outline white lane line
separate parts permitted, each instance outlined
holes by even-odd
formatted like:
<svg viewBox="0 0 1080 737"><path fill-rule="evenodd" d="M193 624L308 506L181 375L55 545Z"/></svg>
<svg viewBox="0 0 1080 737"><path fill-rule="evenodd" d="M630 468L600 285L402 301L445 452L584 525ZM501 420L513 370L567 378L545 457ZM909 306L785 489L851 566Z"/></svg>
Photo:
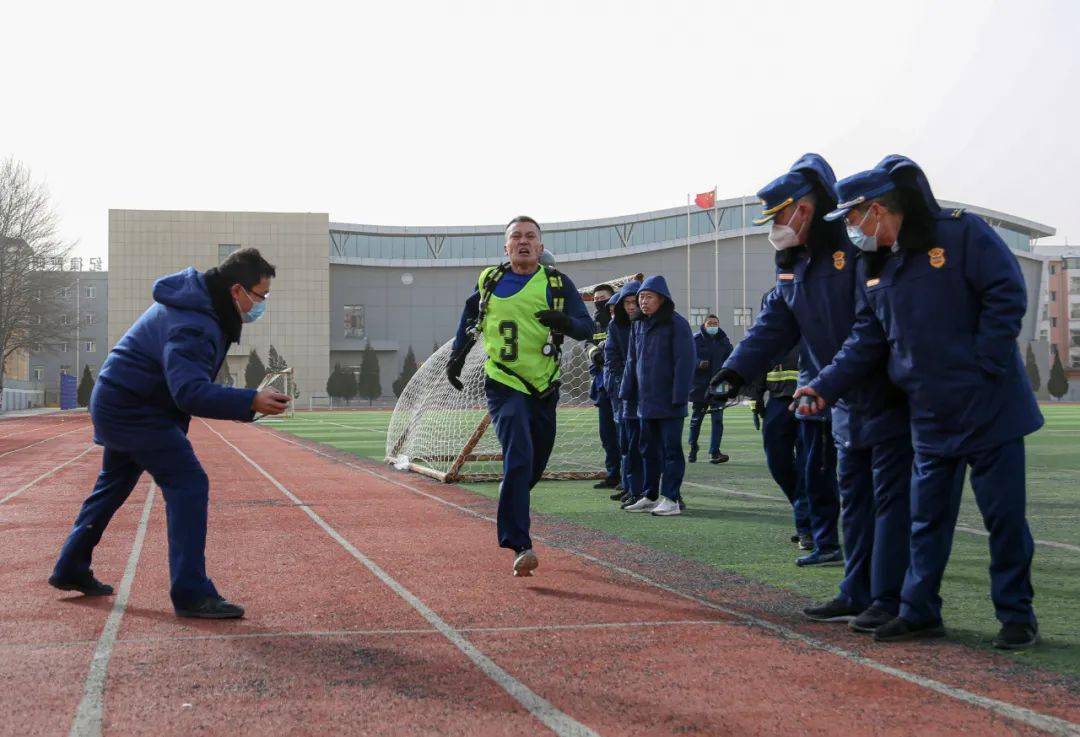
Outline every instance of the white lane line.
<svg viewBox="0 0 1080 737"><path fill-rule="evenodd" d="M115 641L115 646L126 645L164 644L196 641L260 640L267 639L356 637L385 637L427 635L442 635L439 630L432 628L391 628L384 629L299 630L291 631L169 636L164 637L120 638ZM662 627L687 626L731 625L729 619L682 619L678 620L662 620L509 626L473 627L456 628L458 632L487 634L545 632L580 631L633 628L637 631L646 630L657 630ZM93 644L94 640L74 640L76 641L0 643L0 651L16 650L60 649Z"/></svg>
<svg viewBox="0 0 1080 737"><path fill-rule="evenodd" d="M71 459L53 468L0 499L0 505L19 495L39 482L78 460L95 447L92 443L88 447Z"/></svg>
<svg viewBox="0 0 1080 737"><path fill-rule="evenodd" d="M749 492L740 491L718 486L712 486L684 480L682 485L720 492L725 494L765 500L771 502L788 506L789 502L783 497L771 496ZM1048 540L1034 539L1034 543L1038 545L1076 552L1080 552L1080 546ZM957 524L955 529L960 532L986 537L990 536L988 532L962 524Z"/></svg>
<svg viewBox="0 0 1080 737"><path fill-rule="evenodd" d="M793 640L944 695L970 705L979 707L1061 737L1080 737L1080 725L1072 722L999 700L990 698L885 664L815 639L782 625L736 610L725 607L703 598L686 593L640 574L573 548L545 541L542 537L532 536L537 540L634 579L640 582L770 631L786 639ZM329 454L275 434L278 439L324 456L427 498L475 517L494 523L494 518L353 463L336 458Z"/></svg>
<svg viewBox="0 0 1080 737"><path fill-rule="evenodd" d="M299 506L301 510L331 537L386 585L415 609L419 614L530 713L557 735L571 737L600 737L596 732L559 710L551 703L534 692L503 669L477 648L457 630L452 627L433 610L366 556L308 506ZM235 445L204 421L204 425L237 453L288 498L298 505L305 504L300 499Z"/></svg>
<svg viewBox="0 0 1080 737"><path fill-rule="evenodd" d="M155 485L151 483L146 498L135 538L116 597L94 651L85 684L83 697L76 711L68 737L100 737L102 730L103 699L108 666L122 620L129 599L133 581L143 545L154 496Z"/></svg>
<svg viewBox="0 0 1080 737"><path fill-rule="evenodd" d="M8 438L13 437L33 431L40 429L43 429L48 426L37 426L2 435L0 435L0 440L4 440Z"/></svg>
<svg viewBox="0 0 1080 737"><path fill-rule="evenodd" d="M80 431L85 430L87 426L83 426L78 428L54 435L19 448L14 449L0 454L0 458L31 448L54 439Z"/></svg>

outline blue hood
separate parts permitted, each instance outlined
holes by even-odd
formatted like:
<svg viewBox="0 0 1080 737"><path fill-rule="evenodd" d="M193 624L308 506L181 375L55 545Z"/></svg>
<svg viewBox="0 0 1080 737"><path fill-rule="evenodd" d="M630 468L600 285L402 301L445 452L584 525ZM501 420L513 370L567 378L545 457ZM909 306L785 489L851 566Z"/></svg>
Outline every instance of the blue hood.
<svg viewBox="0 0 1080 737"><path fill-rule="evenodd" d="M637 280L630 280L624 284L620 290L612 297L615 305L615 313L613 319L621 325L625 325L629 324L629 317L626 312L623 303L623 298L631 296L635 296L638 292L641 286L641 282Z"/></svg>
<svg viewBox="0 0 1080 737"><path fill-rule="evenodd" d="M792 165L790 171L801 173L815 184L815 191L819 197L825 197L825 206L819 205L818 210L823 213L834 209L836 205L836 196L835 189L836 179L833 169L823 157L815 153L806 153Z"/></svg>
<svg viewBox="0 0 1080 737"><path fill-rule="evenodd" d="M153 285L152 294L155 301L166 306L202 312L211 316L215 316L212 302L203 275L193 268L189 267L183 271L159 278Z"/></svg>
<svg viewBox="0 0 1080 737"><path fill-rule="evenodd" d="M921 168L913 161L905 156L893 154L885 157L874 168L886 170L894 184L900 189L905 190L917 196L919 202L925 206L930 215L936 215L942 209L933 194L925 174Z"/></svg>
<svg viewBox="0 0 1080 737"><path fill-rule="evenodd" d="M648 277L642 282L638 291L651 291L661 295L674 305L674 301L665 279L662 275L653 275Z"/></svg>

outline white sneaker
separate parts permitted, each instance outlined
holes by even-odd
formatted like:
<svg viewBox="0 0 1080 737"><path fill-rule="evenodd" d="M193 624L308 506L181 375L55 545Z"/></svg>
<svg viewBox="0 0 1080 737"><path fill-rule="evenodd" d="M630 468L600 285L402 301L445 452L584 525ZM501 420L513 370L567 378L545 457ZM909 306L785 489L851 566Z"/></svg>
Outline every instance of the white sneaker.
<svg viewBox="0 0 1080 737"><path fill-rule="evenodd" d="M681 514L681 510L678 503L671 500L666 497L661 497L658 503L652 508L652 515L657 516L673 516Z"/></svg>
<svg viewBox="0 0 1080 737"><path fill-rule="evenodd" d="M528 577L532 576L532 571L538 567L538 559L532 549L527 549L516 556L513 566L513 575L516 577Z"/></svg>
<svg viewBox="0 0 1080 737"><path fill-rule="evenodd" d="M647 512L652 511L654 507L658 504L658 500L651 500L646 497L643 497L633 504L625 508L624 511L631 512Z"/></svg>

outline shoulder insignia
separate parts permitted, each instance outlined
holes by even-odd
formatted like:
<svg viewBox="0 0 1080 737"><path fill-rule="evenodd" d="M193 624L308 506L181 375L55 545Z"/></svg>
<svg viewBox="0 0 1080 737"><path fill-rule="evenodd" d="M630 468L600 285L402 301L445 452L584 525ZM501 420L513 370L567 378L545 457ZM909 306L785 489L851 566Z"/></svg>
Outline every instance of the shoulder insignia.
<svg viewBox="0 0 1080 737"><path fill-rule="evenodd" d="M950 217L954 219L961 217L964 214L965 210L964 208L957 208L952 210Z"/></svg>
<svg viewBox="0 0 1080 737"><path fill-rule="evenodd" d="M839 250L834 252L832 256L834 268L838 270L843 270L846 264L845 251Z"/></svg>
<svg viewBox="0 0 1080 737"><path fill-rule="evenodd" d="M785 281L789 281L794 279L794 274L792 273L782 272L777 275L778 280Z"/></svg>
<svg viewBox="0 0 1080 737"><path fill-rule="evenodd" d="M940 247L936 247L928 250L929 262L932 267L940 269L944 266L946 262L944 249Z"/></svg>
<svg viewBox="0 0 1080 737"><path fill-rule="evenodd" d="M880 278L873 278L866 281L866 287L872 287L877 286L880 282Z"/></svg>

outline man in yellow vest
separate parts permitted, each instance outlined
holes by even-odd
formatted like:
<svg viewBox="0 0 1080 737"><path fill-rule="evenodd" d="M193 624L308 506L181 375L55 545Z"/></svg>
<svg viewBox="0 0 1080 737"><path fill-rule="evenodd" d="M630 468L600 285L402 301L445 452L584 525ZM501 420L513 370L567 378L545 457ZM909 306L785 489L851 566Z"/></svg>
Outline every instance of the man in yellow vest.
<svg viewBox="0 0 1080 737"><path fill-rule="evenodd" d="M482 270L475 291L465 303L447 370L448 381L461 391L460 375L468 352L479 338L487 355L485 387L489 412L503 451L503 474L498 505L497 522L499 546L514 550L514 576L530 576L538 564L529 534L529 504L531 488L541 479L552 450L556 434L556 408L559 396L561 347L564 335L583 341L592 338L593 323L574 284L551 265L541 264L544 251L539 223L527 216L517 216L507 225L505 247L508 262Z"/></svg>

